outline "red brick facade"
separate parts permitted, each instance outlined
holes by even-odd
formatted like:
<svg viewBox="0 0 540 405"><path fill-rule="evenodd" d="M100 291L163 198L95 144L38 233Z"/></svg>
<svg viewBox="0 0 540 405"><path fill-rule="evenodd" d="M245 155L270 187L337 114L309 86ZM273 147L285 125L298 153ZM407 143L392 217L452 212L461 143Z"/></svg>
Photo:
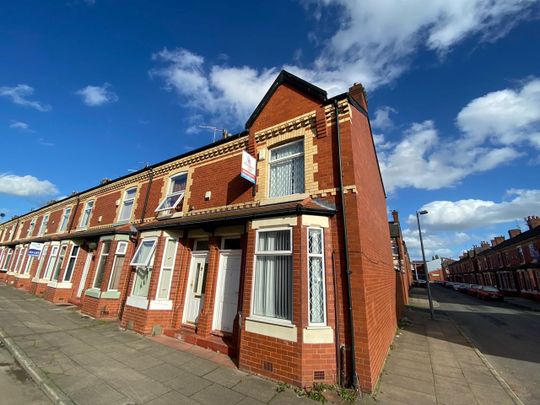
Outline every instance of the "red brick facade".
<svg viewBox="0 0 540 405"><path fill-rule="evenodd" d="M329 100L324 91L283 71L246 124L246 131L223 140L77 194L0 225L0 271L9 252L12 256L5 276L7 283L19 279L20 286L53 302L77 304L83 313L100 319L119 319L121 326L145 334L164 334L238 357L239 368L304 387L318 382L354 384L366 392L374 390L405 302L410 279L394 268L384 191L371 132L363 89L357 84L347 93ZM257 250L258 237L278 233L291 234L290 247L275 260ZM23 282L15 255L32 242L47 250L34 260ZM257 183L255 187L239 175L244 149L256 159ZM301 144L304 148L294 156L294 163L279 163L276 149ZM137 188L129 220L120 221L125 190ZM182 172L186 181L181 202L170 182ZM45 235L37 236L43 216L50 215ZM168 198L177 202L176 208L157 210ZM255 314L255 296L266 303ZM35 218L34 233L27 235L28 227ZM64 246L68 246L62 262L58 256ZM64 210L71 209L67 223ZM270 196L271 186L278 197ZM314 246L320 240L320 253ZM402 254L400 262L409 263ZM278 176L292 176L286 181Z"/></svg>

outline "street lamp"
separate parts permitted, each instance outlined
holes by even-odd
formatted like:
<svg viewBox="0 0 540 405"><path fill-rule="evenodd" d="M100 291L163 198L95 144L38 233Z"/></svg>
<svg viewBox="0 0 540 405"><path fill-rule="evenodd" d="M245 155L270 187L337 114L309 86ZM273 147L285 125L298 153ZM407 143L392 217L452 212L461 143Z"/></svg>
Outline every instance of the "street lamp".
<svg viewBox="0 0 540 405"><path fill-rule="evenodd" d="M424 271L425 272L426 282L430 312L431 319L434 319L434 312L432 299L430 287L428 270L425 255L422 235L420 221L420 215L428 214L428 210L423 210L421 211L416 211L417 220L419 236L422 254Z"/></svg>

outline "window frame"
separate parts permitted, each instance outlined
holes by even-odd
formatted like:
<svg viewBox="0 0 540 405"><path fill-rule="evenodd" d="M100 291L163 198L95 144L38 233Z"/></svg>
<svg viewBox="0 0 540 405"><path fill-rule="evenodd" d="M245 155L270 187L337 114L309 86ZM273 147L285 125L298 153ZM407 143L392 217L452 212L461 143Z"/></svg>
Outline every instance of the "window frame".
<svg viewBox="0 0 540 405"><path fill-rule="evenodd" d="M89 227L90 221L93 211L95 207L95 200L89 200L85 202L85 203L79 223L79 229L86 229ZM86 213L89 207L87 205L92 204L89 211L87 220L85 225L82 224L85 217Z"/></svg>
<svg viewBox="0 0 540 405"><path fill-rule="evenodd" d="M292 273L294 268L293 243L294 245L293 236L293 228L286 226L257 229L256 231L253 267L253 279L251 288L250 319L259 320L263 322L286 326L293 326L294 308L293 283L294 285L293 275L291 275L291 320L287 319L277 318L254 314L256 277L257 255L265 256L283 256L288 255L292 257L291 270ZM290 235L290 250L284 251L273 251L271 252L259 251L259 235L263 232L271 232L274 231L289 231Z"/></svg>
<svg viewBox="0 0 540 405"><path fill-rule="evenodd" d="M276 146L272 146L268 148L269 154L267 168L267 198L273 199L275 198L277 199L286 197L291 196L304 194L306 189L305 160L305 140L303 137L299 139L292 140L282 144ZM271 196L271 170L272 164L278 163L287 160L293 159L300 156L304 156L304 184L303 191L298 193L294 193L281 196ZM276 150L295 144L296 143L303 143L304 147L302 152L293 155L272 160L272 156Z"/></svg>
<svg viewBox="0 0 540 405"><path fill-rule="evenodd" d="M120 210L119 210L117 222L130 222L133 215L133 210L135 205L135 201L137 196L138 188L137 186L133 186L124 190L123 197L122 201L120 205ZM122 218L122 215L126 202L132 202L128 218ZM128 192L134 190L136 190L135 191L132 198L126 198Z"/></svg>
<svg viewBox="0 0 540 405"><path fill-rule="evenodd" d="M109 277L109 280L107 284L107 291L118 291L120 290L111 288L111 284L113 277L114 270L119 256L123 256L125 259L127 251L128 243L127 241L118 241L114 255L114 258L111 270ZM121 246L125 247L122 252L121 250ZM125 261L124 259L124 264L121 266L124 267L125 265ZM122 272L122 268L121 267L120 272L121 273Z"/></svg>
<svg viewBox="0 0 540 405"><path fill-rule="evenodd" d="M66 244L61 244L58 253L57 257L54 264L53 270L51 274L50 280L53 281L58 281L64 262L65 256L66 256L69 245L70 244L64 243ZM65 248L65 249L62 255L62 252L63 248Z"/></svg>
<svg viewBox="0 0 540 405"><path fill-rule="evenodd" d="M184 198L187 186L187 182L188 172L181 172L169 177L169 182L166 195L160 202L157 207L155 211L157 213L165 211L174 210ZM176 192L170 192L173 184L173 180L176 178L185 175L186 179L186 189ZM166 208L162 207L169 198L175 196L179 196L175 202L172 206Z"/></svg>
<svg viewBox="0 0 540 405"><path fill-rule="evenodd" d="M75 268L79 253L81 249L79 245L72 243L72 248L68 257L68 259L65 271L63 277L63 282L71 282ZM71 262L71 259L73 259L73 266L69 279L66 279L67 272ZM73 252L77 247L77 252L76 252L75 256L73 256Z"/></svg>
<svg viewBox="0 0 540 405"><path fill-rule="evenodd" d="M174 269L176 262L176 256L178 252L178 238L168 237L165 242L163 253L162 262L160 267L159 276L156 292L155 300L162 301L168 301L170 298L170 291L172 286L172 282L174 273ZM161 288L163 271L165 269L170 270L170 279L169 286L167 292L166 298L160 298L159 293ZM170 267L165 267L166 257L167 245L170 240L174 242L173 256L172 263Z"/></svg>
<svg viewBox="0 0 540 405"><path fill-rule="evenodd" d="M49 220L49 215L48 213L44 215L42 221L40 225L40 228L37 236L44 236L47 230L47 228Z"/></svg>
<svg viewBox="0 0 540 405"><path fill-rule="evenodd" d="M110 254L110 250L112 242L112 240L104 240L101 247L99 257L95 269L94 277L91 288L96 289L101 289L101 285L103 284L103 275L101 281L101 282L99 286L95 286L95 284L97 280L98 272L103 260L104 260L103 268L103 272L105 272L105 267ZM108 252L104 254L103 251L106 244L109 244L109 250Z"/></svg>
<svg viewBox="0 0 540 405"><path fill-rule="evenodd" d="M158 238L156 237L148 237L142 239L133 255L132 259L130 262L130 266L141 267L151 267L150 264L152 257L155 252L157 244ZM135 258L136 258L141 248L146 241L150 241L154 242L149 253L146 261L144 262L135 262Z"/></svg>
<svg viewBox="0 0 540 405"><path fill-rule="evenodd" d="M68 229L67 228L69 221L69 217L71 216L72 208L71 206L65 208L62 214L62 218L61 218L57 232L59 233L64 232Z"/></svg>
<svg viewBox="0 0 540 405"><path fill-rule="evenodd" d="M28 228L26 238L27 238L31 237L35 228L36 222L37 222L37 218L35 216L31 221Z"/></svg>
<svg viewBox="0 0 540 405"><path fill-rule="evenodd" d="M60 250L60 244L54 244L56 245L51 245L51 251L45 269L45 273L42 278L42 279L47 280L51 280L54 269L55 262ZM49 267L51 264L52 261L52 265L50 274L48 275L49 271ZM55 251L54 253L55 249L56 247L56 253Z"/></svg>
<svg viewBox="0 0 540 405"><path fill-rule="evenodd" d="M327 302L326 283L325 248L324 228L316 227L307 227L306 254L307 259L308 293L308 325L311 327L316 327L327 326ZM322 270L323 274L322 279L323 301L323 322L311 322L311 302L309 282L310 282L310 257L320 257L322 262ZM320 231L321 237L321 254L309 253L309 235L311 230Z"/></svg>

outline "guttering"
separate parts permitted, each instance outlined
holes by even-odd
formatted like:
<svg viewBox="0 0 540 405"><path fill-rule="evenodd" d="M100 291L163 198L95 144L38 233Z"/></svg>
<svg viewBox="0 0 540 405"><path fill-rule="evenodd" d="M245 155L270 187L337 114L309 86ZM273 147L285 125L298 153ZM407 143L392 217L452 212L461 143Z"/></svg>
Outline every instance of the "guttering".
<svg viewBox="0 0 540 405"><path fill-rule="evenodd" d="M348 245L348 230L346 218L346 208L344 187L343 180L343 170L341 144L341 137L339 123L339 113L338 100L334 100L334 108L336 123L336 131L338 146L339 181L342 209L343 232L347 288L348 302L348 318L350 327L351 371L350 375L353 388L358 389L358 378L356 368L355 337L353 309L352 304L351 278L350 259Z"/></svg>

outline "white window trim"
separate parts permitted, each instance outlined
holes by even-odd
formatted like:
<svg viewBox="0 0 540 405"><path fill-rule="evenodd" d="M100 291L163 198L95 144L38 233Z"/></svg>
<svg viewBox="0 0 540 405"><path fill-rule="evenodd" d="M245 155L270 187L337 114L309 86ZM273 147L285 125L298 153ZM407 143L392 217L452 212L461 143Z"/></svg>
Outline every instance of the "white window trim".
<svg viewBox="0 0 540 405"><path fill-rule="evenodd" d="M60 250L60 246L58 243L57 245L53 245L51 246L51 250L47 264L45 268L45 273L42 278L42 279L46 280L50 280L52 276L52 272L54 271L54 262L51 269L51 273L47 276L48 270L52 260L55 262ZM56 254L53 254L53 253L56 247Z"/></svg>
<svg viewBox="0 0 540 405"><path fill-rule="evenodd" d="M94 278L92 284L91 283L91 288L99 290L101 290L101 286L96 287L95 284L97 277L99 268L101 264L101 260L103 260L103 250L106 243L109 243L109 252L104 255L106 255L105 260L107 260L110 254L110 245L111 241L109 240L105 240L102 244L97 264L95 270Z"/></svg>
<svg viewBox="0 0 540 405"><path fill-rule="evenodd" d="M113 263L109 277L109 281L107 287L107 291L118 291L117 289L113 289L111 288L111 284L113 273L117 260L118 256L126 256L128 242L124 241L119 241L117 245L114 257ZM121 245L122 246L126 247L121 252L120 249ZM122 269L119 270L122 271ZM124 264L125 266L125 261Z"/></svg>
<svg viewBox="0 0 540 405"><path fill-rule="evenodd" d="M193 252L199 252L203 253L208 252L208 249L202 250L197 250L197 246L199 242L209 242L209 240L207 239L196 239L194 242Z"/></svg>
<svg viewBox="0 0 540 405"><path fill-rule="evenodd" d="M178 205L183 199L185 194L185 189L171 194L171 189L174 179L181 176L186 175L186 187L187 185L187 180L188 172L182 172L174 175L169 178L169 183L166 196L161 200L158 206L154 212L159 212L171 210L175 209ZM178 195L178 197L172 207L162 208L162 206L168 198L172 197Z"/></svg>
<svg viewBox="0 0 540 405"><path fill-rule="evenodd" d="M63 212L62 215L57 232L59 233L61 232L65 232L69 223L69 217L71 216L72 208L73 207L66 207ZM69 209L69 213L66 217L66 213ZM65 220L65 228L63 228L64 222L64 218Z"/></svg>
<svg viewBox="0 0 540 405"><path fill-rule="evenodd" d="M160 267L159 278L157 287L155 301L168 301L170 297L170 292L172 285L175 264L178 246L178 240L175 238L167 238L165 242L165 246L164 246L162 262ZM163 269L165 268L166 254L166 250L168 242L172 240L174 243L173 259L171 267L170 284L168 289L166 298L159 298L158 296L161 286Z"/></svg>
<svg viewBox="0 0 540 405"><path fill-rule="evenodd" d="M27 233L27 238L31 237L34 231L36 222L38 220L35 218L33 218L30 223Z"/></svg>
<svg viewBox="0 0 540 405"><path fill-rule="evenodd" d="M85 202L84 208L79 222L79 229L87 229L89 226L91 217L95 207L95 200L90 200ZM92 206L89 213L86 225L83 225L82 223L85 216L86 210L87 210L90 203L92 203Z"/></svg>
<svg viewBox="0 0 540 405"><path fill-rule="evenodd" d="M46 233L49 220L49 214L45 214L47 215L44 215L42 220L38 234L38 236L42 236Z"/></svg>
<svg viewBox="0 0 540 405"><path fill-rule="evenodd" d="M325 254L324 256L325 248L324 232L323 228L315 227L307 227L307 242L306 246L307 260L307 266L308 288L308 322L309 326L327 326L327 307L326 284L326 277ZM314 323L310 321L311 309L311 304L309 288L309 279L310 275L309 260L310 257L319 257L322 259L323 275L323 323ZM321 248L322 254L315 254L309 253L309 234L310 230L315 230L320 231L321 235L321 241L322 245Z"/></svg>
<svg viewBox="0 0 540 405"><path fill-rule="evenodd" d="M71 282L76 265L79 253L81 249L79 245L73 244L72 243L72 248L68 257L68 258L65 270L63 277L63 282ZM69 266L69 264L72 258L74 258L74 263L72 271L69 280L66 280L66 273ZM77 252L75 256L73 256L73 250L76 248L74 247L78 247Z"/></svg>
<svg viewBox="0 0 540 405"><path fill-rule="evenodd" d="M143 267L151 267L150 264L151 259L156 249L157 241L157 237L150 237L148 238L143 238L140 243L136 250L130 263L130 266ZM152 241L153 243L152 247L146 261L144 262L134 262L134 261L143 245L143 243L148 241Z"/></svg>
<svg viewBox="0 0 540 405"><path fill-rule="evenodd" d="M224 248L225 244L225 240L230 240L239 239L241 245L241 235L237 235L239 236L231 236L223 237L221 241L221 247L220 251L223 252L231 252L238 251L242 250L241 246L239 249L226 249Z"/></svg>
<svg viewBox="0 0 540 405"><path fill-rule="evenodd" d="M304 138L289 142L275 147L270 148L270 155L269 164L292 159L296 157L301 156L305 154L305 151L299 152L295 154L280 158L273 160L272 161L272 156L274 152L275 151L285 147L289 147L294 144L304 142Z"/></svg>
<svg viewBox="0 0 540 405"><path fill-rule="evenodd" d="M254 260L253 261L253 278L251 290L250 311L250 315L246 318L248 319L266 323L284 326L293 326L292 320L288 320L263 316L254 314L254 302L255 284L255 280L257 257L258 254L263 255L274 255L278 256L285 255L293 255L293 236L291 227L275 227L271 228L264 228L256 231ZM259 242L259 233L261 232L282 231L287 229L290 233L291 250L289 251L263 252L258 251ZM293 309L291 315L294 316L294 295L291 305Z"/></svg>
<svg viewBox="0 0 540 405"><path fill-rule="evenodd" d="M59 277L62 270L62 266L64 265L63 260L64 260L67 253L67 251L69 247L69 243L64 243L59 246L59 248L57 258L55 261L51 275L50 280L58 282L58 278L54 279L53 278L56 272L56 267L61 256L62 249L65 245L66 249L62 257L62 263L59 265L61 266L58 272L58 277Z"/></svg>
<svg viewBox="0 0 540 405"><path fill-rule="evenodd" d="M304 137L278 146L269 148L269 157L266 172L267 170L266 189L266 197L269 203L282 202L295 201L300 199L304 199L308 195L305 190L306 190L305 159L305 142ZM272 164L281 162L282 161L295 158L300 156L304 156L304 191L301 193L296 193L283 196L278 196L270 197L270 189L271 185L270 181L271 177L270 173ZM304 147L303 151L289 156L272 160L273 152L280 149L300 142L304 143Z"/></svg>
<svg viewBox="0 0 540 405"><path fill-rule="evenodd" d="M125 190L123 195L123 199L120 205L120 209L118 214L118 218L117 222L128 222L131 220L133 213L133 209L135 205L135 202L137 195L138 188L135 186L136 187L131 187ZM126 218L122 219L121 217L124 207L125 203L132 201L133 203L131 206L130 214L128 218ZM135 190L135 193L132 198L126 198L127 195L130 190Z"/></svg>

